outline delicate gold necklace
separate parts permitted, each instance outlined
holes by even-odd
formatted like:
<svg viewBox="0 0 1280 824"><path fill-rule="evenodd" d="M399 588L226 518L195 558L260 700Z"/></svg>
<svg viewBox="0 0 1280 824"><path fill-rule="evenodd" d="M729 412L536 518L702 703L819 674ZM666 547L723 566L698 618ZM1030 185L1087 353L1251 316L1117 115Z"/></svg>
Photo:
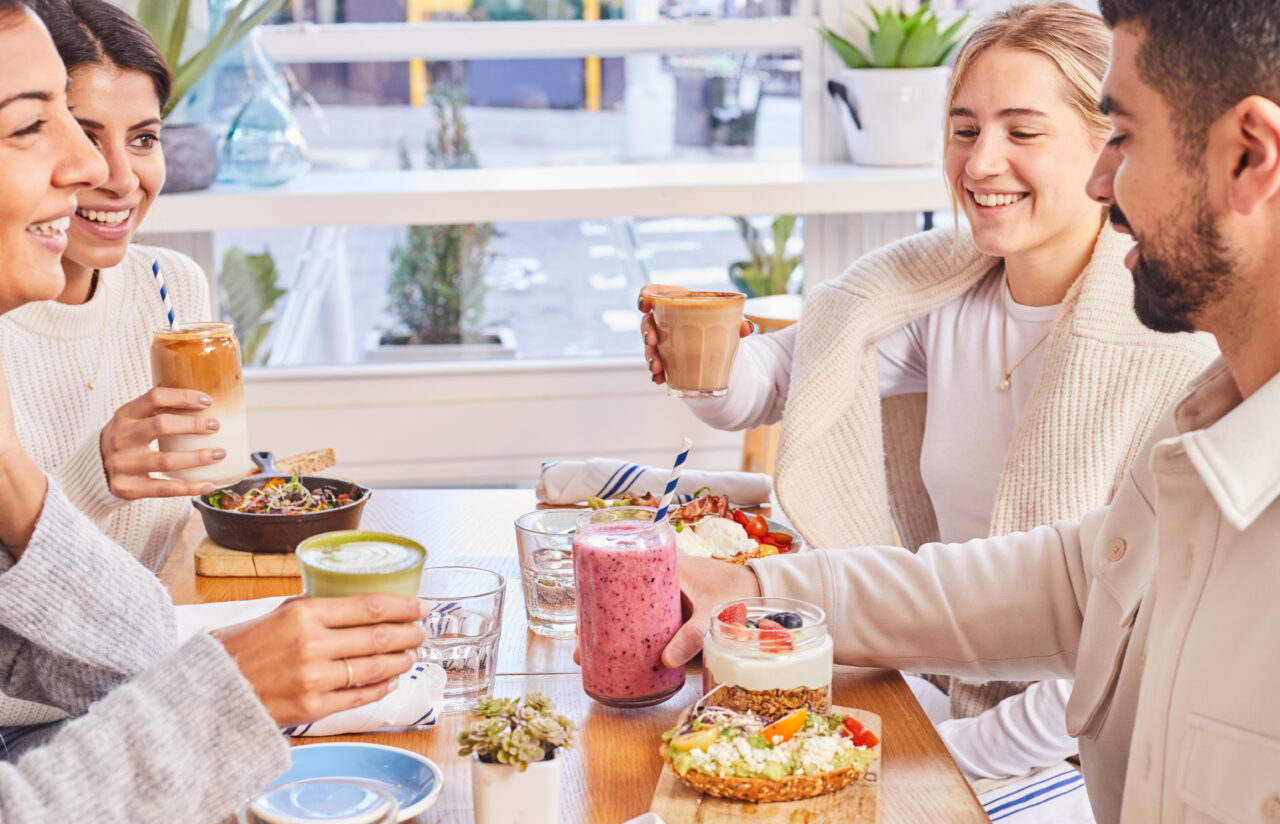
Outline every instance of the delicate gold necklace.
<svg viewBox="0 0 1280 824"><path fill-rule="evenodd" d="M100 275L100 271L95 269L92 276L95 290L101 290L103 305L103 325L97 343L97 358L93 370L86 381L87 389L91 391L95 390L98 376L101 368L103 356L106 346L106 336L109 323L109 310L108 297L105 293L105 281Z"/></svg>
<svg viewBox="0 0 1280 824"><path fill-rule="evenodd" d="M1003 377L997 388L1002 391L1009 391L1011 387L1011 377L1013 372L1034 352L1045 342L1052 329L1043 336L1011 367L1007 367L1007 327L1008 315L1005 295L1001 294L1001 305L1003 318L1002 327L1002 363Z"/></svg>

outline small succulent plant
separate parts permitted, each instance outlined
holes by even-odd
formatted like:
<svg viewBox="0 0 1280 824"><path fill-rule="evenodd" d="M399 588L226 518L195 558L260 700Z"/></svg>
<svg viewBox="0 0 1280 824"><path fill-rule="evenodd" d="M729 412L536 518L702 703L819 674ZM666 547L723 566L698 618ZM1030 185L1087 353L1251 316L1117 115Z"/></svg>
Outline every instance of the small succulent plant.
<svg viewBox="0 0 1280 824"><path fill-rule="evenodd" d="M869 41L869 55L832 30L822 27L819 31L850 69L879 68L916 68L942 66L962 39L959 33L969 16L967 12L948 27L940 31L940 21L927 0L911 15L890 7L880 10L870 6L875 25L859 19L867 30Z"/></svg>
<svg viewBox="0 0 1280 824"><path fill-rule="evenodd" d="M465 756L474 754L483 762L508 764L518 771L524 771L530 763L546 760L558 749L573 747L576 725L572 720L555 713L551 700L540 691L516 699L484 697L473 712L477 719L458 734L459 754Z"/></svg>

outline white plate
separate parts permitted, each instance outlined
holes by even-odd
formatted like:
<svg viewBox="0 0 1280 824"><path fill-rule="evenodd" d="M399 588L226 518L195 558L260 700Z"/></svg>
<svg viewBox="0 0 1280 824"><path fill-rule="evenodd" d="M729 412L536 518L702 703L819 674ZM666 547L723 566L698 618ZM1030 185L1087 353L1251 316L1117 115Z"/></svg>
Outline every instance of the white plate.
<svg viewBox="0 0 1280 824"><path fill-rule="evenodd" d="M770 532L778 532L790 535L793 538L791 548L786 554L793 555L806 551L808 547L805 541L794 528L782 524L772 519L765 518Z"/></svg>

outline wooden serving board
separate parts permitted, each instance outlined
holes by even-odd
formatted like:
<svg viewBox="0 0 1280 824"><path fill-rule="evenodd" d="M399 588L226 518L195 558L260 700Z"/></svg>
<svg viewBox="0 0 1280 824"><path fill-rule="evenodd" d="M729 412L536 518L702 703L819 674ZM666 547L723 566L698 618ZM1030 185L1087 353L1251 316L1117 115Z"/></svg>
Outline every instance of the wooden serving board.
<svg viewBox="0 0 1280 824"><path fill-rule="evenodd" d="M217 544L205 536L194 551L194 567L196 575L207 577L300 577L295 553L255 553L230 549Z"/></svg>
<svg viewBox="0 0 1280 824"><path fill-rule="evenodd" d="M798 801L755 804L703 795L684 784L669 767L664 765L650 808L668 824L728 824L770 822L778 824L825 824L829 822L849 822L853 824L877 824L879 820L879 777L881 760L876 759L862 778L837 792ZM852 715L878 736L882 736L880 716L864 710L833 706L832 711Z"/></svg>

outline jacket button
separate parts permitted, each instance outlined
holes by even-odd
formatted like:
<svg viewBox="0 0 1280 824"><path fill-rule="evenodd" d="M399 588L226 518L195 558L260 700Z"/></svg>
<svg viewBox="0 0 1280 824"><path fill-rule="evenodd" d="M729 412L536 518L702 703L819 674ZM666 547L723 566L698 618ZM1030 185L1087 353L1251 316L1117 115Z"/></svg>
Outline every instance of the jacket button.
<svg viewBox="0 0 1280 824"><path fill-rule="evenodd" d="M1274 793L1263 802L1262 808L1263 820L1271 824L1276 822L1280 822L1280 793Z"/></svg>
<svg viewBox="0 0 1280 824"><path fill-rule="evenodd" d="M1110 545L1107 553L1109 560L1114 562L1122 559L1126 551L1126 543L1122 538L1117 538Z"/></svg>

